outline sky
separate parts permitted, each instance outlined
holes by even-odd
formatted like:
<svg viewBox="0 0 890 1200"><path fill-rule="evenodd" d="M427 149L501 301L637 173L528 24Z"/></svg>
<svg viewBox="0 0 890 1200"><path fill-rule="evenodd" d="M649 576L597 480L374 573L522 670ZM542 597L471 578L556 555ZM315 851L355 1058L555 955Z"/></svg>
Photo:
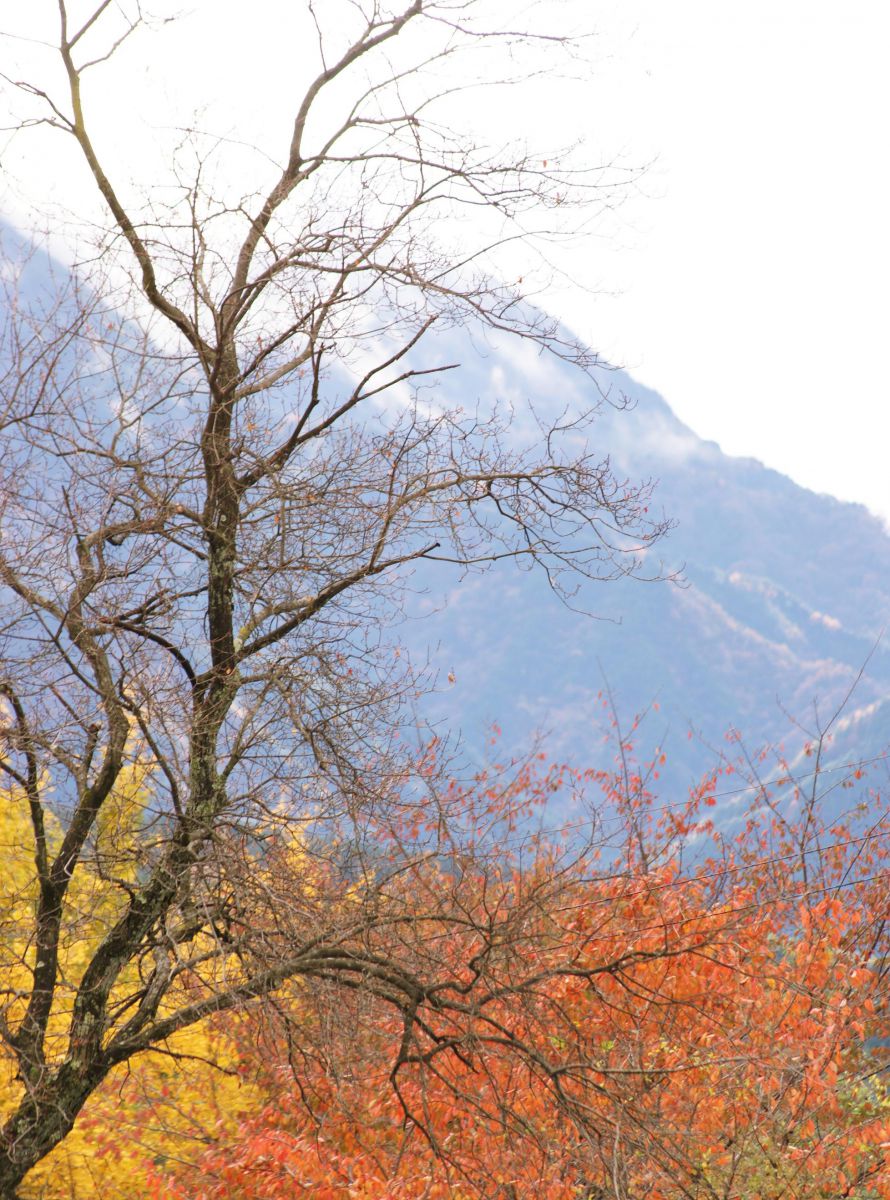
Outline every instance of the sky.
<svg viewBox="0 0 890 1200"><path fill-rule="evenodd" d="M756 456L808 487L864 503L890 518L888 335L890 328L890 145L886 125L890 99L886 54L890 39L890 7L879 0L745 0L622 1L600 22L613 56L603 67L620 96L629 146L656 157L640 198L627 206L624 233L609 253L619 294L584 312L575 322L642 381L662 392L682 419L730 453Z"/></svg>
<svg viewBox="0 0 890 1200"><path fill-rule="evenodd" d="M488 136L522 134L545 149L584 137L590 156L642 168L620 205L583 241L552 252L558 271L541 300L609 360L663 394L682 421L729 453L756 457L808 487L863 503L890 522L890 388L886 366L890 303L890 139L886 134L890 81L885 61L890 38L890 7L880 0L593 0L568 2L578 22L593 30L590 72L580 81L543 80L507 108L476 113ZM286 33L290 0L253 0L248 21L241 0L193 0L180 8L155 0L154 12L185 12L173 38L168 28L138 74L112 74L98 116L123 173L151 163L169 112L187 124L191 107L209 121L222 103L251 137L286 129L297 49ZM80 168L44 130L0 144L0 159L7 170L4 211L22 221L45 194L75 203ZM44 53L38 43L51 34L57 6L49 0L33 0L0 16L0 29L18 35L3 48L26 66ZM128 128L124 92L149 120L135 140ZM220 73L235 67L237 86L220 88Z"/></svg>

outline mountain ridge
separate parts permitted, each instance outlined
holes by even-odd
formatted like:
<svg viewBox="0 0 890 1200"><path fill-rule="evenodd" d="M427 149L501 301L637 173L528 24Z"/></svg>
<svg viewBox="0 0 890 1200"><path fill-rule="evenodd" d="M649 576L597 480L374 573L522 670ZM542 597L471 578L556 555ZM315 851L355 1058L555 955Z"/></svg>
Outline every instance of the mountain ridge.
<svg viewBox="0 0 890 1200"><path fill-rule="evenodd" d="M428 663L441 685L419 705L419 719L443 730L461 730L464 756L471 762L484 759L490 723L503 726L502 752L522 755L543 732L547 754L580 767L610 765L601 693L610 690L621 723L629 727L638 712L650 713L638 743L641 758L664 749L669 759L660 781L662 792L681 793L739 738L752 752L785 744L792 759L824 727L867 662L867 666L837 727L833 758L866 758L883 753L890 731L890 647L879 638L890 617L890 535L885 524L863 506L811 491L750 456L730 456L678 419L663 396L622 371L597 363L587 374L535 346L485 330L454 327L429 334L407 357L407 365L423 370L444 362L462 364L423 391L424 403L487 410L496 402L510 411L510 436L529 444L540 434L528 404L556 415L600 407L590 444L629 479L657 478L654 502L677 526L649 556L656 577L682 570L685 584L623 580L582 588L576 606L595 614L599 621L560 604L540 574L504 564L485 576L442 568L415 571L400 633L413 660ZM37 292L68 273L43 251L34 251L26 269L28 287ZM21 257L24 241L0 222L0 235ZM398 404L407 397L395 387L383 403Z"/></svg>
<svg viewBox="0 0 890 1200"><path fill-rule="evenodd" d="M616 391L631 402L622 412L604 404L592 434L621 476L658 479L653 502L678 524L650 556L662 555L665 574L682 567L685 584L621 580L583 591L583 601L601 620L591 620L560 606L536 575L505 567L485 578L452 576L444 604L420 622L408 621L406 639L416 656L433 646L433 667L456 680L421 709L434 724L462 729L469 758L476 760L486 752L484 732L492 721L505 728L503 750L519 752L543 731L547 753L581 767L606 765L600 693L608 686L625 726L642 710L650 713L639 753L665 749L669 763L660 780L663 790L685 789L727 751L724 736L732 729L751 751L783 745L794 758L808 737L823 728L867 662L849 703L846 726L839 722L832 757L868 757L883 750L890 731L890 651L879 638L890 615L890 537L882 520L860 505L806 489L755 458L726 456L715 442L704 441L674 415L665 399L622 372L598 366L586 385L580 372L555 359L544 359L495 347L487 357L474 356L457 331L449 331L438 345L451 361L462 361L460 391L520 405L523 393L537 405L584 405ZM457 402L454 380L442 403ZM437 607L419 602L411 616Z"/></svg>

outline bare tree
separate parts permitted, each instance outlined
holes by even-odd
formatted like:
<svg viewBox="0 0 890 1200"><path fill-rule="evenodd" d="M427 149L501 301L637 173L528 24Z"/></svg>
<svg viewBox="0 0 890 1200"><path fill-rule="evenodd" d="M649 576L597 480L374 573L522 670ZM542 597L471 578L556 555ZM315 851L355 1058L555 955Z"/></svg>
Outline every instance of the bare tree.
<svg viewBox="0 0 890 1200"><path fill-rule="evenodd" d="M274 169L257 159L253 177L234 200L211 183L231 146L191 132L170 152L180 186L138 200L115 184L113 165L92 136L86 82L125 45L130 52L143 18L136 5L57 3L63 87L8 80L23 106L21 126L48 126L80 150L110 226L88 282L83 272L50 300L10 282L2 356L2 768L8 788L4 803L26 803L31 824L35 905L25 947L2 968L26 978L0 995L0 1037L15 1058L22 1090L0 1133L0 1195L12 1196L25 1173L65 1135L88 1097L115 1066L210 1013L258 997L290 977L364 986L416 1015L435 991L409 963L380 959L372 932L390 916L377 846L411 792L399 718L418 686L384 634L406 572L413 563L443 561L481 569L501 558L527 560L547 571L554 588L639 569L639 553L665 530L648 515L648 489L615 477L585 439L591 412L542 424L534 444L522 444L495 405L449 407L419 385L456 365L420 355L433 327L469 323L516 336L585 367L591 359L485 266L534 214L601 203L605 177L478 149L438 121L443 90L423 82L486 36L472 0L419 0L395 9L372 0L326 7L318 23L318 69L295 106L291 139ZM302 928L297 903L274 937L271 911L251 930L250 908L277 830L298 830L304 854L324 862L328 890L316 890L313 920ZM83 968L73 978L63 950L86 920L72 897L79 872L89 869L115 897ZM101 831L137 772L150 772L146 799L119 838ZM435 236L436 224L465 216L461 254ZM317 896L350 887L355 902L319 916ZM454 856L460 826L447 823L447 804L435 838ZM520 47L523 33L489 35Z"/></svg>

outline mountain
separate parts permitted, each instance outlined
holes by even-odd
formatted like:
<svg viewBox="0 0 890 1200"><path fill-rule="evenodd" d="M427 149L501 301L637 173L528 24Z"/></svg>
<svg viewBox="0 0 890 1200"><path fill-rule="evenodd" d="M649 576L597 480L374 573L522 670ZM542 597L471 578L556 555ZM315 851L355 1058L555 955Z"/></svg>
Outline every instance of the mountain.
<svg viewBox="0 0 890 1200"><path fill-rule="evenodd" d="M650 555L653 575L679 577L650 583L630 579L582 588L572 609L559 600L540 573L502 563L487 574L417 571L399 634L417 663L429 662L439 685L420 705L420 718L462 740L458 756L473 764L487 756L490 724L502 727L497 757L525 754L539 733L547 756L581 767L611 766L610 707L626 731L638 713L647 712L634 748L643 762L666 753L657 788L665 804L676 802L721 756L781 747L808 772L803 748L843 705L827 754L833 763L881 756L890 740L890 641L879 640L890 615L890 534L865 508L808 491L751 458L731 458L681 424L663 398L619 371L597 366L589 375L521 341L453 328L427 337L414 352L412 367L458 362L462 368L444 374L431 395L437 404L487 408L495 401L514 410L513 436L533 438L528 402L544 415L602 407L590 436L594 450L610 455L615 470L633 480L654 478L656 503L677 525ZM30 258L20 284L35 304L66 278L66 270L39 251ZM752 793L722 782L721 818L728 821ZM12 260L22 258L26 244L0 221L0 240ZM768 778L775 766L767 758L762 769Z"/></svg>
<svg viewBox="0 0 890 1200"><path fill-rule="evenodd" d="M627 730L638 713L649 710L635 743L641 759L653 758L657 747L668 756L657 787L664 801L676 800L719 756L783 747L791 760L804 758L804 744L825 727L853 689L831 731L828 758L835 763L882 754L890 737L890 643L879 640L890 615L890 534L864 507L810 492L753 459L729 457L682 425L662 398L621 372L599 367L588 380L578 369L515 344L480 345L451 330L428 356L462 362L461 378L446 377L444 402L498 399L508 404L530 399L538 409L584 408L604 395L630 403L626 412L605 404L591 434L595 447L609 453L615 470L631 479L654 478L656 502L677 525L660 546L665 574L680 571L678 582L625 580L587 587L577 600L592 616L566 607L537 573L501 566L487 575L452 576L444 590L440 574L420 579L428 591L415 599L403 632L416 659L429 655L441 685L422 710L427 719L462 733L465 755L472 761L483 757L489 724L503 728L499 753L520 752L540 732L547 755L581 767L610 765L615 749L604 741L611 720L600 695L607 688L620 723ZM750 797L726 783L725 820ZM767 778L777 768L768 758L761 768Z"/></svg>

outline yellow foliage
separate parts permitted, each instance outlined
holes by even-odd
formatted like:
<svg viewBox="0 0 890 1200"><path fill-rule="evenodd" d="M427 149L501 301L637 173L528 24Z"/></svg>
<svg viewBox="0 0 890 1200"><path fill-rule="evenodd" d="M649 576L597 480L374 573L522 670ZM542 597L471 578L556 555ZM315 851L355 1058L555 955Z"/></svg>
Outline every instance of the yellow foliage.
<svg viewBox="0 0 890 1200"><path fill-rule="evenodd" d="M259 1096L250 1084L241 1080L233 1068L236 1049L231 1039L205 1022L171 1038L161 1053L148 1053L117 1069L87 1105L70 1134L50 1155L32 1170L19 1190L23 1200L136 1200L149 1194L146 1173L151 1165L190 1163L212 1142L233 1138L238 1121L259 1105Z"/></svg>
<svg viewBox="0 0 890 1200"><path fill-rule="evenodd" d="M239 1118L257 1103L252 1090L235 1072L236 1051L231 1032L225 1036L207 1022L173 1035L165 1045L116 1068L86 1106L68 1137L30 1173L18 1192L24 1200L134 1200L146 1193L145 1172L151 1162L188 1161L214 1140L232 1134ZM50 1063L65 1053L67 1021L80 978L102 937L121 913L128 897L124 887L137 877L136 843L149 793L146 769L135 766L102 809L89 854L76 870L69 886L60 945L60 985L55 997L46 1050ZM31 979L34 913L38 893L34 851L34 836L26 797L19 790L5 790L0 796L0 1011L13 1029L24 1011ZM13 1055L0 1040L0 1119L15 1109L22 1095ZM51 855L61 842L60 823L47 813L47 837Z"/></svg>
<svg viewBox="0 0 890 1200"><path fill-rule="evenodd" d="M65 1052L67 1021L79 981L99 942L120 915L128 896L120 885L133 881L136 861L131 847L148 797L145 767L132 766L100 815L88 853L75 870L67 892L59 946L60 970L45 1050L49 1063ZM34 951L33 938L38 885L35 863L35 839L27 799L19 789L8 789L0 793L0 858L3 864L0 883L0 1012L8 1025L15 1027L23 1014L29 992ZM8 1080L0 1090L0 1117L16 1106L20 1092L11 1083L15 1075L12 1056L3 1048L0 1052L0 1077ZM45 807L45 830L50 858L57 852L63 835L58 819Z"/></svg>

